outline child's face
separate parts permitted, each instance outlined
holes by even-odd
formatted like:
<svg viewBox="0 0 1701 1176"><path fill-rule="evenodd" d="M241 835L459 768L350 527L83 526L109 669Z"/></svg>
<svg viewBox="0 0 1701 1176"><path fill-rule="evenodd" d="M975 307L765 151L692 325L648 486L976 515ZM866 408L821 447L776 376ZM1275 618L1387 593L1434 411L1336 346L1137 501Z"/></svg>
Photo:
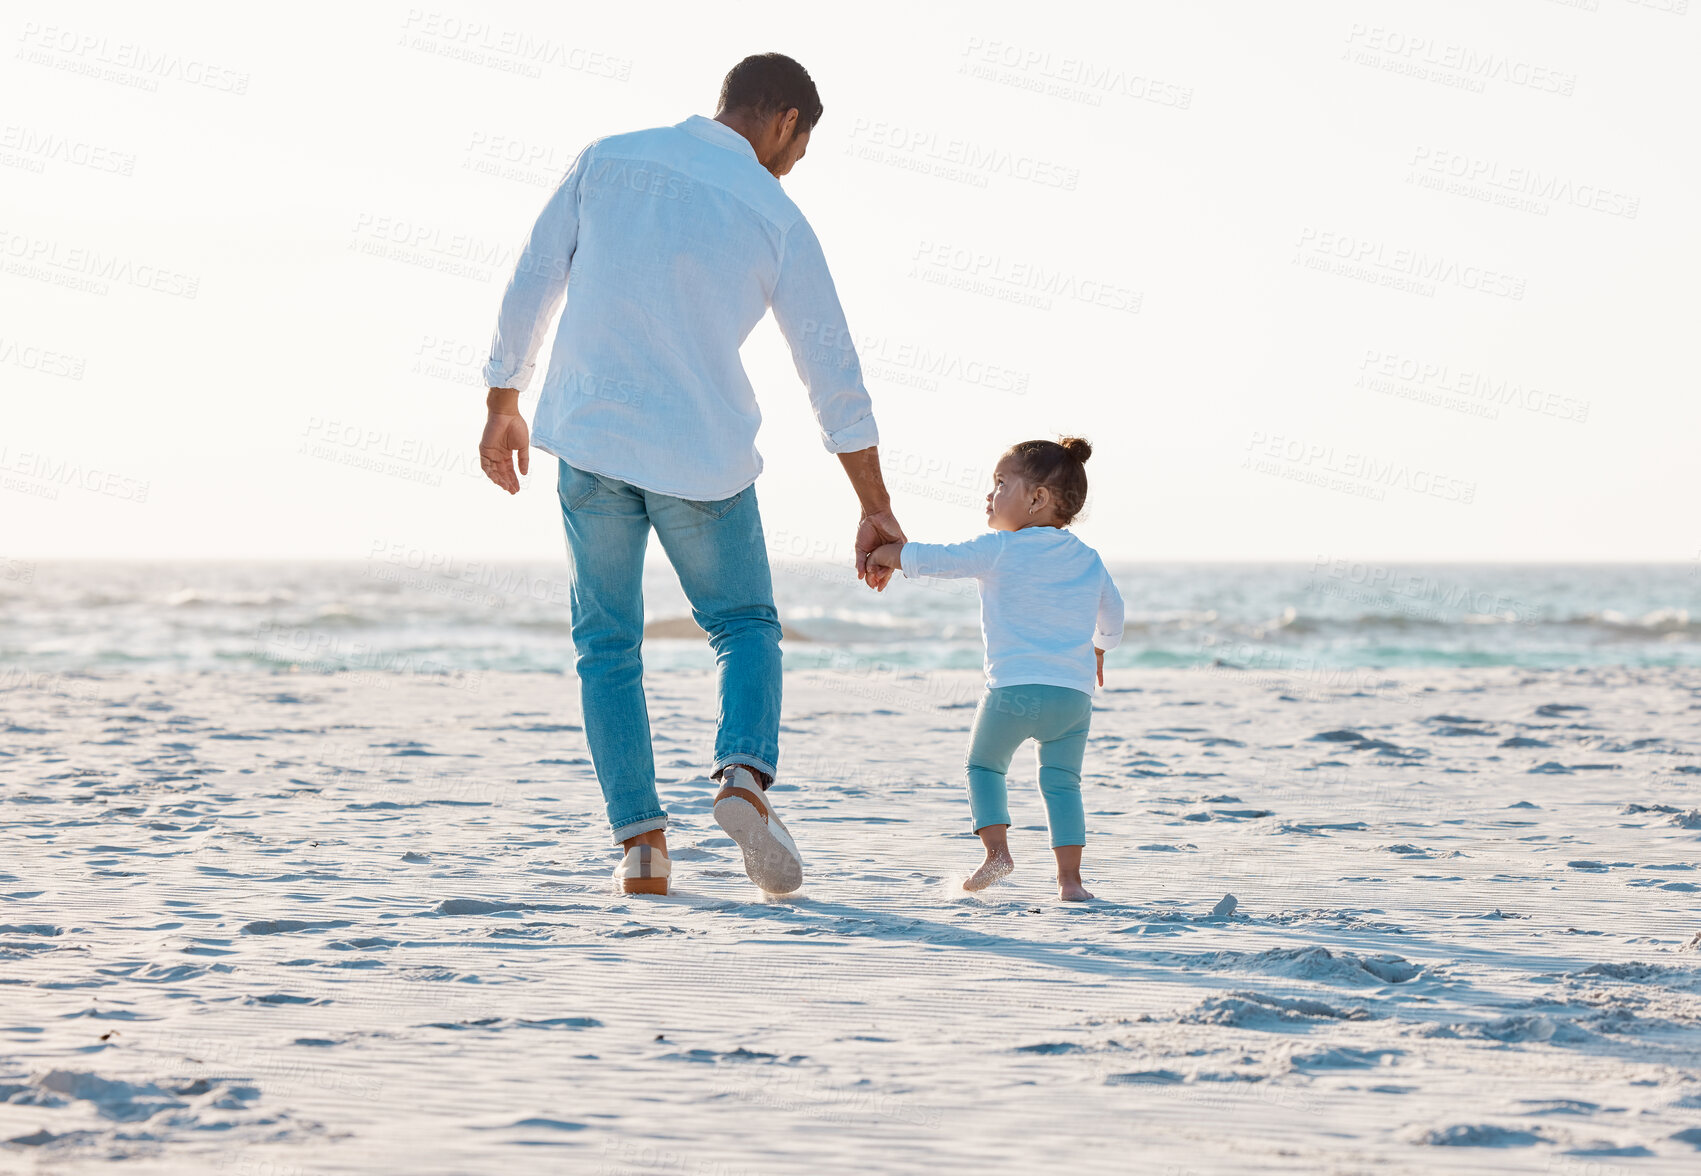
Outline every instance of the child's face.
<svg viewBox="0 0 1701 1176"><path fill-rule="evenodd" d="M1033 523L1031 490L1020 477L1013 473L1008 458L999 461L993 473L993 490L986 496L988 526L995 530L1012 531L1021 529Z"/></svg>

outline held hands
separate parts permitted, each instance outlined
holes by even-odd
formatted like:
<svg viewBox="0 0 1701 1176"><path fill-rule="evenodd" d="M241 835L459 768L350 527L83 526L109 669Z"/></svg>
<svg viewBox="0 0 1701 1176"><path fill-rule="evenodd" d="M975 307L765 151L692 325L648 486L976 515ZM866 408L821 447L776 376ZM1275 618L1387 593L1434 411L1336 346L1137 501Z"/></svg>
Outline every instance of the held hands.
<svg viewBox="0 0 1701 1176"><path fill-rule="evenodd" d="M487 400L489 415L478 447L481 467L491 481L511 494L516 494L521 486L514 471L514 457L517 452L519 477L529 473L529 432L525 421L518 411L518 392L511 389L492 389Z"/></svg>
<svg viewBox="0 0 1701 1176"><path fill-rule="evenodd" d="M890 509L864 515L857 530L855 543L857 575L876 591L883 591L898 565L897 553L907 539ZM877 561L875 557L889 551L889 559Z"/></svg>
<svg viewBox="0 0 1701 1176"><path fill-rule="evenodd" d="M882 545L867 555L867 563L870 570L883 569L888 572L901 569L900 559L903 542L890 542Z"/></svg>

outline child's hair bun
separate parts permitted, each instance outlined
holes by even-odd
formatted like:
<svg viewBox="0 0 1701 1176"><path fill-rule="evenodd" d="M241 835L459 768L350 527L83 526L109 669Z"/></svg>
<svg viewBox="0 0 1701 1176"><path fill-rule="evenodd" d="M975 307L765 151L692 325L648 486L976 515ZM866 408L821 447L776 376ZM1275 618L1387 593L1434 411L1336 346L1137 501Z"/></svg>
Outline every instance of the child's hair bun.
<svg viewBox="0 0 1701 1176"><path fill-rule="evenodd" d="M1059 443L1069 456L1081 463L1085 463L1090 457L1092 453L1092 447L1086 439L1075 436L1067 436L1060 439Z"/></svg>

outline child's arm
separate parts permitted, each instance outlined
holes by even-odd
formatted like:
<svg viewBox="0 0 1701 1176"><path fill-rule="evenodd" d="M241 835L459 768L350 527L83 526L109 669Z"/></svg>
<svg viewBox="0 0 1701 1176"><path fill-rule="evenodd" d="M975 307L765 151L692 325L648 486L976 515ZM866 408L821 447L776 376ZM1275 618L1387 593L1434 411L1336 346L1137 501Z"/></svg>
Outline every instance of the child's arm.
<svg viewBox="0 0 1701 1176"><path fill-rule="evenodd" d="M1125 613L1123 601L1109 573L1104 571L1094 635L1094 642L1099 685L1104 685L1103 670L1104 653L1120 644L1124 630Z"/></svg>
<svg viewBox="0 0 1701 1176"><path fill-rule="evenodd" d="M972 540L954 544L938 544L907 542L893 556L893 563L884 566L900 567L908 577L978 578L991 573L1003 551L1008 532L990 531Z"/></svg>

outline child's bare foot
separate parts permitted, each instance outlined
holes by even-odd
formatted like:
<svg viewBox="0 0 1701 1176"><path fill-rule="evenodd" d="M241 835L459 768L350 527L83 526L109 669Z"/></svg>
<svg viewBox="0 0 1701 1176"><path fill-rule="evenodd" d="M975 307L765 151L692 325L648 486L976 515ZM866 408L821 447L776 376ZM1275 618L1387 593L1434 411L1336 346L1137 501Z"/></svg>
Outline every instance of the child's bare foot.
<svg viewBox="0 0 1701 1176"><path fill-rule="evenodd" d="M982 864L962 885L966 891L979 891L1008 876L1014 868L1007 842L1008 824L987 825L975 831L982 841L987 856Z"/></svg>
<svg viewBox="0 0 1701 1176"><path fill-rule="evenodd" d="M1059 898L1064 901L1084 901L1092 899L1093 895L1085 889L1079 878L1072 880L1059 880Z"/></svg>
<svg viewBox="0 0 1701 1176"><path fill-rule="evenodd" d="M1079 845L1054 846L1058 868L1059 898L1064 901L1085 901L1094 897L1082 884L1080 868L1083 847Z"/></svg>
<svg viewBox="0 0 1701 1176"><path fill-rule="evenodd" d="M988 849L985 861L963 884L964 890L977 891L984 889L1006 877L1013 872L1013 861L1007 848Z"/></svg>

